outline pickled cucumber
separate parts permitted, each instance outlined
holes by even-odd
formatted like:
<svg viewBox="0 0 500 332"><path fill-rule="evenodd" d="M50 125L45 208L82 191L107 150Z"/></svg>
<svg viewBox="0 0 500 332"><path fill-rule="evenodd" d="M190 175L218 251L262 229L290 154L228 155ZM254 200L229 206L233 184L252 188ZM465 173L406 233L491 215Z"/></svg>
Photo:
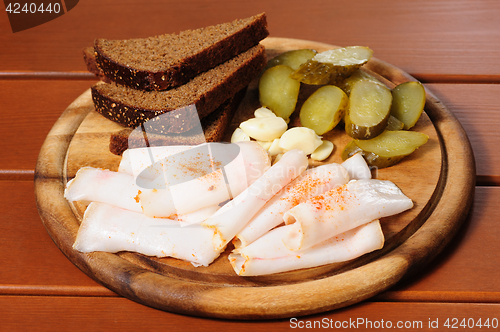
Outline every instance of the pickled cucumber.
<svg viewBox="0 0 500 332"><path fill-rule="evenodd" d="M390 115L388 120L387 125L385 130L395 131L398 130L403 130L404 128L404 123L395 117L391 115Z"/></svg>
<svg viewBox="0 0 500 332"><path fill-rule="evenodd" d="M283 65L277 65L266 70L262 75L259 81L259 100L262 106L266 107L273 111L276 115L281 117L287 121L290 115L294 112L297 101L301 83L289 77L293 71L290 67Z"/></svg>
<svg viewBox="0 0 500 332"><path fill-rule="evenodd" d="M361 69L357 69L355 72L340 83L337 85L349 96L351 91L354 84L362 80L369 80L380 84L383 85L383 83L381 82L376 78L372 75Z"/></svg>
<svg viewBox="0 0 500 332"><path fill-rule="evenodd" d="M391 91L387 87L371 81L365 80L361 80L355 84L349 97L349 106L346 114L344 118L346 134L356 139L370 139L375 137L385 130L390 114L392 99Z"/></svg>
<svg viewBox="0 0 500 332"><path fill-rule="evenodd" d="M332 85L326 85L317 90L305 101L300 110L300 117L301 125L314 130L317 135L321 135L331 130L341 121L348 106L348 96L339 88Z"/></svg>
<svg viewBox="0 0 500 332"><path fill-rule="evenodd" d="M402 157L400 159L392 158L389 163L387 160L382 158L374 153L362 150L356 143L355 138L347 144L342 152L341 156L344 161L348 159L357 153L361 153L361 154L367 163L369 167L374 167L383 168L391 166L399 161Z"/></svg>
<svg viewBox="0 0 500 332"><path fill-rule="evenodd" d="M300 49L288 51L277 56L269 60L266 69L278 65L286 65L293 69L293 70L297 70L301 65L309 60L314 57L318 53L314 50L310 49Z"/></svg>
<svg viewBox="0 0 500 332"><path fill-rule="evenodd" d="M369 47L354 46L330 50L316 54L314 57L303 64L290 76L303 83L315 85L334 84L338 84L354 72L364 64L372 57L373 52Z"/></svg>
<svg viewBox="0 0 500 332"><path fill-rule="evenodd" d="M347 144L342 153L342 159L345 160L357 153L361 153L369 166L381 168L389 167L395 164L405 157L411 154L418 148L427 142L428 136L422 133L411 131L385 131L374 139L366 140L356 140L354 139Z"/></svg>
<svg viewBox="0 0 500 332"><path fill-rule="evenodd" d="M413 127L421 116L425 105L426 97L424 86L419 82L412 82L401 83L392 90L393 102L391 108L391 115L392 115L404 123L404 129L407 130Z"/></svg>

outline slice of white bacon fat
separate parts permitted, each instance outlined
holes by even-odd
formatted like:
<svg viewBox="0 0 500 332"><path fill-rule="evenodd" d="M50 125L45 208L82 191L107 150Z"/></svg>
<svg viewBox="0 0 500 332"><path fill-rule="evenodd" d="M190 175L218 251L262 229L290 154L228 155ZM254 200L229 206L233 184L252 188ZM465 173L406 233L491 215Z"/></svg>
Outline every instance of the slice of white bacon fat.
<svg viewBox="0 0 500 332"><path fill-rule="evenodd" d="M202 225L215 230L213 245L216 250L222 250L227 244L271 198L290 182L306 170L308 163L308 158L302 151L295 149L285 153L281 159L270 168L244 191L226 204L211 217L203 222Z"/></svg>
<svg viewBox="0 0 500 332"><path fill-rule="evenodd" d="M213 206L208 206L193 212L187 214L177 215L173 218L179 222L181 226L187 226L193 224L198 224L212 216L220 207L219 205L211 205Z"/></svg>
<svg viewBox="0 0 500 332"><path fill-rule="evenodd" d="M194 146L185 146L165 146L141 148L129 149L125 150L122 155L122 158L119 165L118 172L126 173L138 177L140 173L142 177L151 180L155 179L162 174L163 168L160 161L172 155L191 149ZM149 169L151 171L142 173L145 169L154 164L156 167Z"/></svg>
<svg viewBox="0 0 500 332"><path fill-rule="evenodd" d="M345 160L341 165L348 171L350 179L353 180L367 179L371 179L372 175L371 176L371 171L365 160L360 153L356 153L356 154Z"/></svg>
<svg viewBox="0 0 500 332"><path fill-rule="evenodd" d="M308 268L355 259L365 254L383 248L384 238L379 221L375 220L326 240L308 249L293 251L287 248L282 241L283 236L288 232L293 225L277 227L246 247L233 250L228 258L235 272L242 276L253 276L270 274Z"/></svg>
<svg viewBox="0 0 500 332"><path fill-rule="evenodd" d="M171 217L194 212L201 209L221 203L230 199L232 192L225 182L224 174L221 169L215 171L202 177L193 179L176 184L170 183L166 185L163 176L153 185L154 189L149 189L141 188L140 192L138 196L144 214L150 217Z"/></svg>
<svg viewBox="0 0 500 332"><path fill-rule="evenodd" d="M116 172L90 167L83 167L77 171L75 178L74 178L67 183L64 195L68 201L97 202L105 203L135 212L142 212L138 199L139 189L133 176L128 174Z"/></svg>
<svg viewBox="0 0 500 332"><path fill-rule="evenodd" d="M296 206L285 213L284 218L285 224L291 224L290 231L286 233L283 239L284 244L292 250L303 250L339 234L374 220L400 213L411 208L413 203L395 184L390 181L371 179L353 180L343 186L331 190L321 195L316 196Z"/></svg>
<svg viewBox="0 0 500 332"><path fill-rule="evenodd" d="M283 222L284 213L296 205L304 201L313 196L321 194L331 189L336 186L346 184L349 180L356 179L371 179L371 171L362 155L358 153L344 161L341 165L347 172L340 170L337 164L319 166L313 169L309 169L287 186L267 203L252 219L242 231L238 233L233 241L236 248L243 247L251 243L271 229L279 225Z"/></svg>
<svg viewBox="0 0 500 332"><path fill-rule="evenodd" d="M239 154L223 168L219 168L205 176L196 178L192 174L200 160L172 159L183 163L170 165L168 177L180 182L167 189L163 175L153 181L150 177L152 173L147 171L146 149L139 149L143 152L137 154L142 161L134 163L135 154L131 153L127 154L129 159L122 165L129 165L121 168L122 172L116 172L89 167L85 167L79 170L74 178L68 184L64 196L70 201L101 202L137 212L142 212L151 217L169 217L190 223L201 222L200 216L208 217L207 212L216 210L233 195L240 193L253 181L270 167L270 159L266 151L257 142L244 142L248 144L239 144ZM177 150L172 145L163 149L169 152L163 152L157 147L152 149L156 156L168 155L176 152L178 154L188 150L184 149ZM149 186L156 184L157 188L142 188L143 183ZM128 166L141 164L133 171ZM204 162L210 166L214 161L209 159ZM134 176L133 172L138 172L141 176ZM205 147L211 146L205 143ZM184 181L189 176L188 181Z"/></svg>
<svg viewBox="0 0 500 332"><path fill-rule="evenodd" d="M121 251L128 251L135 252L150 256L163 257L172 257L191 262L195 266L207 266L220 255L220 251L215 251L212 245L213 231L197 225L181 227L177 221L161 218L149 218L143 214L130 211L106 204L93 202L88 206L79 229L73 248L81 252L90 252L101 251L113 253Z"/></svg>
<svg viewBox="0 0 500 332"><path fill-rule="evenodd" d="M149 188L143 188L138 196L145 215L152 217L169 217L175 214L187 214L206 207L219 204L233 198L242 192L270 167L270 159L266 151L256 142L246 142L239 144L207 143L171 156L161 161L164 174L148 184Z"/></svg>
<svg viewBox="0 0 500 332"><path fill-rule="evenodd" d="M153 180L162 174L165 167L163 162L169 157L186 151L193 148L209 145L214 143L205 143L195 146L161 146L142 148L128 149L124 151L118 170L120 172L130 174L136 177L140 176L148 180ZM245 163L245 171L248 181L248 185L250 184L263 174L270 166L270 159L266 151L256 142L252 141L232 143L240 147L240 152Z"/></svg>
<svg viewBox="0 0 500 332"><path fill-rule="evenodd" d="M83 167L77 173L74 179L68 182L65 192L65 197L69 202L80 201L85 203L96 202L103 203L122 208L131 211L141 213L143 212L138 197L140 189L136 184L136 180L132 175L119 172L115 172L91 167ZM186 214L173 215L172 219L177 220L181 226L184 226L196 223L200 223L215 213L221 207L218 205L211 205Z"/></svg>
<svg viewBox="0 0 500 332"><path fill-rule="evenodd" d="M347 170L339 164L333 163L312 168L307 170L286 186L271 199L264 206L236 236L233 242L236 248L243 247L248 245L273 228L283 223L283 217L286 211L314 196L321 194L338 186L346 184L349 180L349 176Z"/></svg>

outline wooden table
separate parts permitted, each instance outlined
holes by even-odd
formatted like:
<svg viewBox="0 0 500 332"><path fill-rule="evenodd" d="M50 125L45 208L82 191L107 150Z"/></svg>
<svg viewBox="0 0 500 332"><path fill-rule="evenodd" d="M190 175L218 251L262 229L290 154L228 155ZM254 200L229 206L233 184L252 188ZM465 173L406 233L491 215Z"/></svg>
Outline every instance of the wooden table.
<svg viewBox="0 0 500 332"><path fill-rule="evenodd" d="M0 15L0 127L4 137L0 142L0 330L60 330L83 331L139 329L146 330L284 330L312 326L327 328L355 328L362 330L391 326L407 330L430 330L438 324L441 330L474 325L476 330L497 330L500 317L500 241L500 204L500 155L497 150L500 139L500 20L500 2L495 0L381 1L356 0L318 1L250 0L242 3L228 0L144 1L125 0L118 2L86 0L55 20L25 31L12 33L6 13ZM477 174L473 207L464 225L448 247L422 271L372 299L343 309L300 318L265 321L232 321L190 317L152 309L121 297L87 277L62 254L49 237L39 217L33 193L34 169L39 150L47 134L63 110L97 80L85 70L81 51L97 37L116 38L140 37L201 27L253 15L266 11L271 36L304 39L338 45L366 45L373 49L376 57L399 67L424 83L457 117L466 131L474 151Z"/></svg>

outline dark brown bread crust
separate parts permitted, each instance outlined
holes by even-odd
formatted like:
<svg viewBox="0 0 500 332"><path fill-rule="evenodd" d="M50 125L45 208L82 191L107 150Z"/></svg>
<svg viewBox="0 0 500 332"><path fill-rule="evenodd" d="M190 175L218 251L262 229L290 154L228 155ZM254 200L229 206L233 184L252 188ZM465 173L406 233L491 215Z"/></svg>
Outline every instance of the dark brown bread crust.
<svg viewBox="0 0 500 332"><path fill-rule="evenodd" d="M197 145L206 142L218 142L222 141L228 127L246 92L246 87L222 104L218 109L201 121L205 139L201 139L199 135L190 131L180 134L146 134L147 146L187 145ZM111 153L117 155L121 155L128 148L144 147L144 134L137 135L133 128L126 128L111 135L109 148Z"/></svg>
<svg viewBox="0 0 500 332"><path fill-rule="evenodd" d="M257 77L266 64L265 48L261 45L257 45L249 50L207 72L202 73L184 85L177 88L165 91L145 91L137 90L115 84L97 84L91 87L93 100L96 111L111 120L134 129L143 123L147 132L155 132L163 134L170 133L181 133L190 130L197 123L197 119L189 118L189 113L180 108L194 104L198 112L198 117L202 119L207 116L220 106L223 102L248 85L253 78ZM156 105L151 105L153 100Z"/></svg>
<svg viewBox="0 0 500 332"><path fill-rule="evenodd" d="M94 45L96 61L105 76L117 83L137 89L150 90L164 90L185 84L200 73L208 70L230 59L256 45L269 34L267 27L266 15L263 13L246 19L239 20L210 27L220 31L220 39L211 45L202 47L193 47L193 41L188 38L182 38L174 45L168 45L174 48L179 47L190 51L182 58L175 60L169 67L157 71L145 70L123 62L117 61L113 55L105 51L106 44L115 42L97 38ZM189 36L193 32L200 33L203 37L203 32L206 28L191 31L189 30L181 32L178 37ZM225 31L233 26L239 27L236 31L226 36ZM213 37L213 30L206 33ZM153 38L162 38L161 35Z"/></svg>
<svg viewBox="0 0 500 332"><path fill-rule="evenodd" d="M88 47L83 49L83 57L88 71L96 75L97 78L104 82L109 83L111 82L111 80L107 78L104 74L99 68L95 60L95 52L93 47Z"/></svg>

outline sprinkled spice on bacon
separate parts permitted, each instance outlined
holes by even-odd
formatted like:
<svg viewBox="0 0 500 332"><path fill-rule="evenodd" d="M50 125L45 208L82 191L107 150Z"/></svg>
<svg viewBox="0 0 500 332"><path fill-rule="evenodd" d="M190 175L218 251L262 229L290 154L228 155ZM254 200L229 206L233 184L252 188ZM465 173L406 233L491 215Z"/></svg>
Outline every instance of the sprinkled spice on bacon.
<svg viewBox="0 0 500 332"><path fill-rule="evenodd" d="M341 187L335 188L323 194L312 198L305 202L301 203L285 213L284 220L287 225L293 224L290 230L283 239L284 244L292 250L300 250L308 248L329 238L374 220L400 213L412 207L413 203L393 182L373 179L353 180Z"/></svg>

